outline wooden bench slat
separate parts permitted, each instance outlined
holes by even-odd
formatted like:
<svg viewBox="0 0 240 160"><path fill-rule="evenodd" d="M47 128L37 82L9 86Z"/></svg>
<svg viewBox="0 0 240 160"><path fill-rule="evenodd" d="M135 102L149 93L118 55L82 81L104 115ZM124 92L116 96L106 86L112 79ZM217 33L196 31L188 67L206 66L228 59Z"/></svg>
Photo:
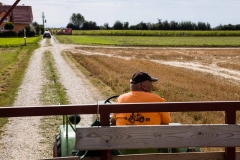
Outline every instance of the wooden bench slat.
<svg viewBox="0 0 240 160"><path fill-rule="evenodd" d="M79 160L79 157L77 156L73 156L69 157L59 157L47 159L40 159L43 160Z"/></svg>
<svg viewBox="0 0 240 160"><path fill-rule="evenodd" d="M121 126L107 127L87 127L77 128L76 137L76 150L108 150L119 149L150 148L166 148L193 147L235 147L240 146L240 125L230 125L220 124L218 125L188 125L166 126Z"/></svg>
<svg viewBox="0 0 240 160"><path fill-rule="evenodd" d="M225 160L225 157L224 152L199 152L197 153L183 153L179 154L175 153L174 154L170 153L164 154L157 154L131 155L113 156L112 155L112 160L150 160L171 160L182 160L180 159L187 160ZM100 157L85 157L84 160L100 160ZM236 152L236 160L240 160L240 152Z"/></svg>

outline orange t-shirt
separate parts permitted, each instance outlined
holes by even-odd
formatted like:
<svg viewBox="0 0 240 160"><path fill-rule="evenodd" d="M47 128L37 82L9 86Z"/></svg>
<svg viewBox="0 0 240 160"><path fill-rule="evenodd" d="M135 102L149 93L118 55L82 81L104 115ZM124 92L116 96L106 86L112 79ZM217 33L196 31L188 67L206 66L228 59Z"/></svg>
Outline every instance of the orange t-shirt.
<svg viewBox="0 0 240 160"><path fill-rule="evenodd" d="M170 113L168 112L146 112L142 113L117 113L113 114L113 118L117 119L116 120L116 125L159 125L163 123L165 123L166 124L171 122ZM116 101L118 103L129 103L148 102L165 102L165 99L158 96L158 95L152 93L146 92L136 91L133 91L126 93L118 97Z"/></svg>

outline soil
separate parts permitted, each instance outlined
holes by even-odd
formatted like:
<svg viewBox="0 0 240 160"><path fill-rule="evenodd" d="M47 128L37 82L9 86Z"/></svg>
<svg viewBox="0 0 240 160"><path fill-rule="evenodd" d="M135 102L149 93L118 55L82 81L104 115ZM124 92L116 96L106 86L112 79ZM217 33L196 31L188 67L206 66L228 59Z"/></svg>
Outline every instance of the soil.
<svg viewBox="0 0 240 160"><path fill-rule="evenodd" d="M40 96L42 87L46 81L44 74L42 59L43 53L46 51L51 51L55 61L55 67L59 76L60 81L66 90L68 101L69 99L69 104L88 104L96 103L98 99L102 99L101 95L80 71L71 63L69 63L62 57L61 52L64 50L68 50L74 53L80 52L84 54L94 54L110 56L115 56L126 59L134 58L131 56L124 56L118 54L118 50L127 49L133 49L132 53L143 49L147 52L158 53L160 49L153 48L143 48L105 47L92 47L73 45L66 45L58 43L53 35L49 45L46 39L41 40L41 47L34 52L30 62L21 86L20 86L14 106L39 106L43 105L40 100ZM40 121L41 117L23 117L19 118L9 118L9 123L5 126L0 143L0 160L21 160L38 159L51 158L46 153L49 147L52 147L40 142L45 138L40 134L39 129ZM233 70L219 67L210 63L199 63L199 58L191 62L183 61L160 61L152 60L152 61L163 64L195 70L208 73L230 79L236 83L240 84L240 71ZM200 54L204 50L211 52L212 49L187 49L182 48L178 49L173 49L163 48L161 49L164 53L173 52L178 52L183 54L194 53ZM92 122L92 115L85 115L80 122L82 126L89 126ZM239 53L240 49L237 48L230 51L234 50ZM215 63L217 61L224 61L221 59L215 59ZM222 49L214 49L216 53L217 51Z"/></svg>

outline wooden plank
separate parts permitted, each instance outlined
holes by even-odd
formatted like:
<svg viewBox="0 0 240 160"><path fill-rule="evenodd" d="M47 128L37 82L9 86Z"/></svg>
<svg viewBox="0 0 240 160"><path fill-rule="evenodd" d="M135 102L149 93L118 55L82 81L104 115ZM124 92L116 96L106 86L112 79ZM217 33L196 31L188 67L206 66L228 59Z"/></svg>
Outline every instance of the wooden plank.
<svg viewBox="0 0 240 160"><path fill-rule="evenodd" d="M216 101L212 102L176 102L154 103L135 103L103 104L99 104L99 114L118 113L144 112L175 112L198 111L233 111L240 110L240 101L223 101L221 102ZM59 115L82 114L96 114L97 109L98 105L96 104L80 104L78 105L67 105L45 106L26 106L4 107L0 107L0 117L15 117L36 116Z"/></svg>
<svg viewBox="0 0 240 160"><path fill-rule="evenodd" d="M201 153L197 152L199 153L180 153L182 154L176 153L158 154L152 154L134 155L128 155L116 156L112 156L112 160L150 160L157 160L155 159L162 160L200 160L225 160L224 156L224 152L205 152ZM84 160L100 160L100 157L85 157ZM238 151L236 154L236 160L240 160L240 154Z"/></svg>
<svg viewBox="0 0 240 160"><path fill-rule="evenodd" d="M152 160L157 160L155 159L162 160L177 160L181 159L188 160L224 160L224 152L205 152L199 153L183 153L182 154L176 153L158 154L152 154L134 155L126 155L116 156L112 156L112 160L147 160L145 159ZM79 160L79 157L57 157L59 158L45 159L41 159L44 160ZM84 157L84 160L100 160L100 157ZM240 152L236 152L236 160L240 160Z"/></svg>
<svg viewBox="0 0 240 160"><path fill-rule="evenodd" d="M106 126L102 127L87 127L77 128L76 137L76 148L79 150L104 150L123 149L146 148L167 148L190 147L236 147L240 146L240 125L232 125L220 124L218 125L197 125L155 126L130 126L110 127Z"/></svg>
<svg viewBox="0 0 240 160"><path fill-rule="evenodd" d="M69 157L59 157L47 159L40 159L43 160L79 160L79 157L77 156L73 156Z"/></svg>

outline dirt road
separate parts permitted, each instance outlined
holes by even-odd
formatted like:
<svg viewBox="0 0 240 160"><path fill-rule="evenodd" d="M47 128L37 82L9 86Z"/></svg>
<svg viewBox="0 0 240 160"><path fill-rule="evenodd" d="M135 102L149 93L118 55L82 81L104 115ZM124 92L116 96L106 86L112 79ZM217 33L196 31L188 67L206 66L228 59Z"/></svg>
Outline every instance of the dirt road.
<svg viewBox="0 0 240 160"><path fill-rule="evenodd" d="M60 80L62 84L66 90L68 101L69 99L70 104L83 104L96 103L97 99L101 99L101 97L97 90L93 87L89 81L73 66L69 66L69 64L65 61L61 55L61 51L71 46L62 45L57 43L55 37L53 37L49 44L45 42L49 40L43 39L41 42L41 47L34 52L22 83L18 92L18 95L15 101L14 106L38 106L43 105L40 100L40 95L42 91L42 87L46 82L46 78L44 77L43 58L43 53L46 51L51 51L55 61L55 67L58 73ZM47 145L40 143L44 137L39 133L39 129L40 121L41 117L20 117L16 118L10 118L9 123L5 126L0 143L0 160L31 160L45 158L51 158L46 153L48 147ZM92 121L92 117L88 115L82 116L81 125L89 126Z"/></svg>

